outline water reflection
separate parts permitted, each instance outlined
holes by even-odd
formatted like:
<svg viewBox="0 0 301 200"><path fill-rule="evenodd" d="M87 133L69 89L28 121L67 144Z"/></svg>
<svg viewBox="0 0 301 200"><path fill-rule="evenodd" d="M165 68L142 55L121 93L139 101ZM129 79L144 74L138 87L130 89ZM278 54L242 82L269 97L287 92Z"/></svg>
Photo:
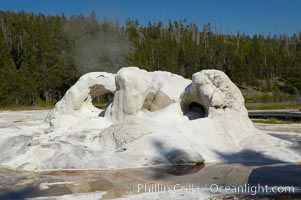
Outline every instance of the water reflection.
<svg viewBox="0 0 301 200"><path fill-rule="evenodd" d="M110 170L68 170L37 172L30 172L18 171L2 168L0 170L0 199L24 199L29 197L50 196L56 196L75 193L85 193L99 191L107 191L103 198L113 198L120 197L131 194L138 194L137 184L162 184L168 186L172 186L176 184L192 184L198 187L202 187L214 184L228 186L241 186L245 184L254 185L285 186L292 186L301 188L301 164L239 164L212 164L189 166L178 166L132 169Z"/></svg>
<svg viewBox="0 0 301 200"><path fill-rule="evenodd" d="M205 164L201 164L197 165L186 165L170 166L158 168L155 168L157 176L155 177L157 178L161 178L161 179L167 175L181 176L190 174L194 174L198 172L203 168L205 167Z"/></svg>

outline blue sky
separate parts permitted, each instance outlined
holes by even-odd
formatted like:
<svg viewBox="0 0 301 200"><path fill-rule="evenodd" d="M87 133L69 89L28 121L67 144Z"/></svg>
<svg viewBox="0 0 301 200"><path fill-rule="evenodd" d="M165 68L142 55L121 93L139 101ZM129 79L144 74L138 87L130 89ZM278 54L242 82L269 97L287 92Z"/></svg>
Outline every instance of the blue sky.
<svg viewBox="0 0 301 200"><path fill-rule="evenodd" d="M88 16L94 9L100 19L118 19L123 23L127 18L138 19L141 23L145 24L149 21L153 22L159 20L166 22L170 19L177 20L186 18L189 22L193 22L202 27L205 23L210 22L213 26L215 23L218 28L222 28L222 32L227 33L234 33L238 30L247 34L261 33L266 35L270 34L287 33L289 34L301 31L301 0L181 0L105 0L49 0L0 0L0 10L6 10L19 11L24 10L28 12L41 13L54 15L63 13L67 16L81 13Z"/></svg>

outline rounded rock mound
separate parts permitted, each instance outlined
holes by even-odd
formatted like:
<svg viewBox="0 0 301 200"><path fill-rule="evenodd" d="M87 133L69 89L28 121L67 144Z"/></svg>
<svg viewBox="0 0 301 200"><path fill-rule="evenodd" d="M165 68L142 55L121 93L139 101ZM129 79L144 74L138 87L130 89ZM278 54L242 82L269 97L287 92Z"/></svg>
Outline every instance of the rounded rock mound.
<svg viewBox="0 0 301 200"><path fill-rule="evenodd" d="M20 148L30 142L21 152L17 149L18 144L14 144L14 152L8 157L0 154L0 163L21 169L90 168L99 168L97 169L140 167L159 165L173 165L198 164L205 162L292 162L301 161L300 153L295 150L293 143L273 137L265 132L256 129L249 118L241 92L225 73L217 70L205 70L193 74L191 81L178 75L163 71L148 72L135 67L127 67L119 70L116 75L103 72L96 72L83 75L66 93L49 114L45 123L49 123L50 127L45 132L37 127L42 134L36 136L33 131L32 137L26 137L26 144L20 143ZM91 103L94 97L110 94L113 98L105 110L97 108ZM0 146L7 148L8 141L1 141ZM21 141L21 136L13 137L14 141Z"/></svg>

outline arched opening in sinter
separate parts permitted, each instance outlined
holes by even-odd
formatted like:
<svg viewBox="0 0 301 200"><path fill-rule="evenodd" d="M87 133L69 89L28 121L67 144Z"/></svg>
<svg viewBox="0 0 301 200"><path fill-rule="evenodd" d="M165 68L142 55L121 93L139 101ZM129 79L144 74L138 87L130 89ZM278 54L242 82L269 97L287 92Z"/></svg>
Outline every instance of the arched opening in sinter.
<svg viewBox="0 0 301 200"><path fill-rule="evenodd" d="M103 95L98 96L92 99L92 104L97 108L101 109L105 109L110 105L108 104L112 103L114 96L114 94L110 92L111 93L107 93Z"/></svg>
<svg viewBox="0 0 301 200"><path fill-rule="evenodd" d="M99 116L104 116L105 111L106 109L112 102L114 98L114 93L108 90L102 85L95 85L90 88L90 95L92 99L92 105L95 107L103 110L103 112L101 112Z"/></svg>
<svg viewBox="0 0 301 200"><path fill-rule="evenodd" d="M185 115L191 120L195 120L195 119L208 117L208 112L203 105L200 104L196 102L191 102L188 107L188 110L186 114Z"/></svg>

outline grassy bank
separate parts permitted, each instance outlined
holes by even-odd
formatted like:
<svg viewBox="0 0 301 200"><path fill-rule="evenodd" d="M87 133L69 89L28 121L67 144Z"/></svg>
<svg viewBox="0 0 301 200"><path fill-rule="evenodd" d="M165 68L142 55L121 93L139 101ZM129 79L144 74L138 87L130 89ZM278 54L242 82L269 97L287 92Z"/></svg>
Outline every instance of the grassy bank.
<svg viewBox="0 0 301 200"><path fill-rule="evenodd" d="M257 123L270 124L290 124L301 123L301 121L284 120L280 120L275 118L269 118L267 119L251 119L253 123Z"/></svg>
<svg viewBox="0 0 301 200"><path fill-rule="evenodd" d="M295 105L293 103L281 102L274 102L268 103L262 102L258 102L256 103L247 103L245 104L247 109L250 110L270 110L287 109L294 109L298 110L301 109L301 104Z"/></svg>
<svg viewBox="0 0 301 200"><path fill-rule="evenodd" d="M52 109L55 107L53 106L35 106L24 105L20 106L12 106L0 107L0 111L8 110L15 111L30 110L45 110Z"/></svg>

